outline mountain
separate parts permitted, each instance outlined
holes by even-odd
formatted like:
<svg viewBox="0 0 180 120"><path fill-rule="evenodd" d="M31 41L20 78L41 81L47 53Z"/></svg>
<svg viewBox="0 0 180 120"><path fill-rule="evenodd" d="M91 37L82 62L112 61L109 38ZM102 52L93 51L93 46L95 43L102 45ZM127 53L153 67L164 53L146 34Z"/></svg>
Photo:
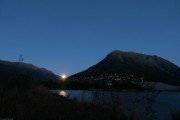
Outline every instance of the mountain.
<svg viewBox="0 0 180 120"><path fill-rule="evenodd" d="M0 79L4 79L13 77L14 76L23 75L33 78L35 80L44 80L42 81L56 80L60 77L54 74L54 73L50 71L45 69L46 68L40 68L34 65L26 63L4 61L0 60Z"/></svg>
<svg viewBox="0 0 180 120"><path fill-rule="evenodd" d="M70 78L79 79L86 77L91 77L103 75L118 75L123 77L126 76L136 76L136 78L140 78L141 80L161 82L173 84L179 84L180 82L180 68L171 62L160 57L155 55L147 55L134 52L127 52L116 50L110 53L101 61L100 62L84 71L71 76Z"/></svg>

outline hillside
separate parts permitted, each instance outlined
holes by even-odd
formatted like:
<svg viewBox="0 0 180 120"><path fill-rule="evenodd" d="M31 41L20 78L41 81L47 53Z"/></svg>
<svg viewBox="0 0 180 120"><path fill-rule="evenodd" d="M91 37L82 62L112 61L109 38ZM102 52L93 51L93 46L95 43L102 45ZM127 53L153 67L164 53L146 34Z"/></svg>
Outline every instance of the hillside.
<svg viewBox="0 0 180 120"><path fill-rule="evenodd" d="M179 84L180 82L180 68L171 62L160 57L155 55L147 55L134 52L127 52L116 50L108 54L103 60L84 71L71 76L70 78L77 79L81 79L85 77L95 77L102 76L106 75L106 76L110 75L123 76L123 78L128 75L129 76L136 76L136 78L138 78L142 80L160 82L172 84Z"/></svg>
<svg viewBox="0 0 180 120"><path fill-rule="evenodd" d="M14 76L23 75L28 76L34 79L35 80L41 80L45 81L52 80L56 80L60 77L56 75L52 72L44 68L40 68L32 64L25 63L15 62L4 61L0 60L0 79L4 79L9 78Z"/></svg>

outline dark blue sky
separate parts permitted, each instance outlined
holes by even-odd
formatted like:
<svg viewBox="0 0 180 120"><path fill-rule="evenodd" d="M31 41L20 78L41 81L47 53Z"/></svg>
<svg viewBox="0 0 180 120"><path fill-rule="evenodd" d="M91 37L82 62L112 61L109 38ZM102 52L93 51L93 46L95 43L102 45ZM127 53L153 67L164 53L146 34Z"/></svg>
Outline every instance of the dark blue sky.
<svg viewBox="0 0 180 120"><path fill-rule="evenodd" d="M44 67L58 74L66 73L68 75L74 74L87 68L103 59L107 54L113 50L117 49L125 51L133 51L153 55L157 55L169 60L179 66L180 66L180 2L179 0L0 0L0 60L17 61L19 54L23 54L25 59L24 62L32 63L40 67Z"/></svg>

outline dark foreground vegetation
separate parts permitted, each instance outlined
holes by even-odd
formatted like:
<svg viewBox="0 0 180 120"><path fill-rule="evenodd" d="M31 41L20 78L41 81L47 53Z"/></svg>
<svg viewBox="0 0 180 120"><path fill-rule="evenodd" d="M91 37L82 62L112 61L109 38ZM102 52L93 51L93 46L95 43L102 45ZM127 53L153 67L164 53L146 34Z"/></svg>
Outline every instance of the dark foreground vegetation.
<svg viewBox="0 0 180 120"><path fill-rule="evenodd" d="M180 120L180 111L175 111L177 112L173 112L172 115L172 120Z"/></svg>
<svg viewBox="0 0 180 120"><path fill-rule="evenodd" d="M19 76L14 79L2 80L0 80L0 119L26 120L75 120L73 119L80 120L102 120L121 119L125 119L124 115L121 113L118 114L118 117L113 113L111 109L102 107L101 105L97 105L88 103L81 103L75 100L68 100L65 98L48 92L48 90L44 87L40 85L35 81L29 79L31 78L24 76Z"/></svg>
<svg viewBox="0 0 180 120"><path fill-rule="evenodd" d="M95 91L95 97L94 102L90 103L86 103L78 102L76 99L70 100L53 93L49 93L48 89L42 85L42 83L34 80L30 77L22 75L14 76L12 80L11 76L9 79L1 79L0 82L0 119L26 120L75 120L73 119L80 120L142 120L139 117L132 113L124 114L123 110L118 107L121 103L120 102L120 98L114 94L116 92L111 93L112 104L108 107L103 106L103 103L98 102L98 91ZM180 112L172 112L172 120L180 120ZM152 116L146 120L155 120ZM152 101L152 99L150 98L147 100ZM151 113L151 111L149 110L146 112ZM67 87L65 84L63 87Z"/></svg>

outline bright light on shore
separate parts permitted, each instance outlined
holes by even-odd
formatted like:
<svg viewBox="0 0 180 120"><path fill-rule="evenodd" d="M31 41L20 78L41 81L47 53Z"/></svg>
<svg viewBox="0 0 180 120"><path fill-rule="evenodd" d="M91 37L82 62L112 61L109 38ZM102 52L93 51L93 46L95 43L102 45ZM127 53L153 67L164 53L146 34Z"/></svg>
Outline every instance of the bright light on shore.
<svg viewBox="0 0 180 120"><path fill-rule="evenodd" d="M67 95L68 94L64 91L60 91L59 94L61 96L66 97Z"/></svg>
<svg viewBox="0 0 180 120"><path fill-rule="evenodd" d="M61 76L62 79L66 79L68 77L64 74L62 75Z"/></svg>

